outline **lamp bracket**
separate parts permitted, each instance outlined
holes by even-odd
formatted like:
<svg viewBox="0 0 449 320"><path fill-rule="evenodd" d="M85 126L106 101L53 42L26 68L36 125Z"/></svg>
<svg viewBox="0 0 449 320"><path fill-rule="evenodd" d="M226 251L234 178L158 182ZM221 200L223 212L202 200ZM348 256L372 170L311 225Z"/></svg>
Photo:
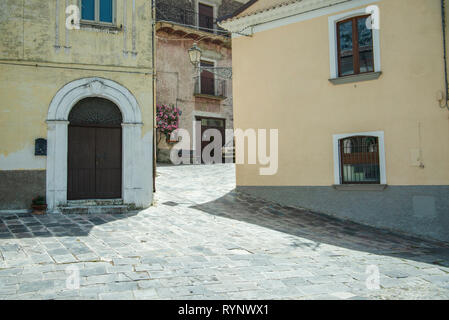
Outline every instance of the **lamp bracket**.
<svg viewBox="0 0 449 320"><path fill-rule="evenodd" d="M207 71L212 73L220 78L227 79L232 79L232 67L212 67L196 66L196 68L200 73L203 71Z"/></svg>

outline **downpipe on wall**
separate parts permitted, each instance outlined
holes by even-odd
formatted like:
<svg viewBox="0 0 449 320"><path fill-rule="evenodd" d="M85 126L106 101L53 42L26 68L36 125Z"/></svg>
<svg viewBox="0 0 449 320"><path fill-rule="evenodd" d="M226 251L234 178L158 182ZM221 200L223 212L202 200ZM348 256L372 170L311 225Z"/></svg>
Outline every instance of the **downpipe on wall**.
<svg viewBox="0 0 449 320"><path fill-rule="evenodd" d="M441 108L446 108L449 110L448 98L449 94L448 80L447 61L447 51L446 30L446 21L445 4L445 0L441 0L441 4L442 24L443 44L444 55L444 65L445 85L445 98L444 96L445 104L443 105L439 104Z"/></svg>
<svg viewBox="0 0 449 320"><path fill-rule="evenodd" d="M153 192L156 193L156 162L157 164L156 157L156 136L157 130L156 125L156 75L157 77L156 70L156 39L155 41L156 35L156 0L151 0L152 20L152 78L153 100L152 106L153 116L153 175Z"/></svg>

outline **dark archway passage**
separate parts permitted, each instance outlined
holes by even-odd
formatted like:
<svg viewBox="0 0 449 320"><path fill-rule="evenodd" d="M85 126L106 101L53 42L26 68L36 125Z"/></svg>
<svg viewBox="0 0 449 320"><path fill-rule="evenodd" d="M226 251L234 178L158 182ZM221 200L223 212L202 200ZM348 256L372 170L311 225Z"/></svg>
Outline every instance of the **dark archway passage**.
<svg viewBox="0 0 449 320"><path fill-rule="evenodd" d="M68 200L93 199L116 199L122 197L122 116L118 107L110 101L102 98L86 98L77 103L69 114L68 143Z"/></svg>

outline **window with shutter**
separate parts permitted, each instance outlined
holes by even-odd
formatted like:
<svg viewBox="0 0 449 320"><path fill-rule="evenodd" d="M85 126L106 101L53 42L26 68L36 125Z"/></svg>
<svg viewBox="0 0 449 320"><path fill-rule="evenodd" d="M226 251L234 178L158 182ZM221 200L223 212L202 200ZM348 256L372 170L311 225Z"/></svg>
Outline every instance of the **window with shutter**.
<svg viewBox="0 0 449 320"><path fill-rule="evenodd" d="M214 29L214 10L213 6L208 5L200 3L198 5L198 11L199 9L198 16L198 25L200 29L204 29L204 31L210 31Z"/></svg>

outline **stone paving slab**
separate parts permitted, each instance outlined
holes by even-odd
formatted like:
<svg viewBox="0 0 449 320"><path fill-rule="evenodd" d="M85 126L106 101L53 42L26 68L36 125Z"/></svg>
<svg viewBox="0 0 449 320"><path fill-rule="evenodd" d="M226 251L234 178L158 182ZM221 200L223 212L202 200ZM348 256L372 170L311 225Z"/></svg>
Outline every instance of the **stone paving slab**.
<svg viewBox="0 0 449 320"><path fill-rule="evenodd" d="M164 166L158 168L156 205L144 211L115 215L102 214L82 215L56 215L35 216L19 213L0 214L0 299L200 299L317 299L336 300L359 299L449 299L449 248L448 244L405 236L338 220L302 209L283 206L251 197L235 191L235 165L226 164L209 166ZM367 287L372 281L373 270L379 272L379 289Z"/></svg>

